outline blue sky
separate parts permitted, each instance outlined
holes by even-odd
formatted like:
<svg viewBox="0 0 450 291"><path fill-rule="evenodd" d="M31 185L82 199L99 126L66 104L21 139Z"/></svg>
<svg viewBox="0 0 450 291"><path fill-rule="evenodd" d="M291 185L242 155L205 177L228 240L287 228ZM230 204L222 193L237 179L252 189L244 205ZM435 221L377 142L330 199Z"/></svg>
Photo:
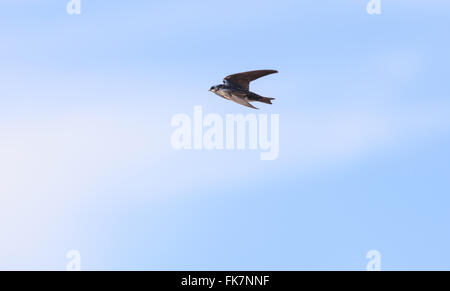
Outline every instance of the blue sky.
<svg viewBox="0 0 450 291"><path fill-rule="evenodd" d="M83 269L170 270L365 270L368 250L380 250L383 270L449 269L450 173L449 41L448 35L450 4L444 1L382 1L382 15L366 14L366 0L318 1L228 1L226 6L220 1L116 1L82 0L82 15L67 15L65 1L0 1L0 136L0 269L66 269L66 254L70 249L80 250ZM278 98L272 106L261 105L260 113L280 114L280 158L275 161L260 161L256 151L174 151L170 144L172 115L179 113L193 114L193 106L201 105L206 113L245 113L252 112L206 91L228 74L252 69L278 69L281 73L256 81L251 89Z"/></svg>

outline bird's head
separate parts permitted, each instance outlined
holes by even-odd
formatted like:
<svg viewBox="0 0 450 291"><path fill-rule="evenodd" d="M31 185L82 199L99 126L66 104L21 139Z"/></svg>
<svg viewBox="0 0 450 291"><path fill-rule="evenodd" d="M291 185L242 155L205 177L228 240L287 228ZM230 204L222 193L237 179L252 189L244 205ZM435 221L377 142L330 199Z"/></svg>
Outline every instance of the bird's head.
<svg viewBox="0 0 450 291"><path fill-rule="evenodd" d="M209 90L210 91L215 93L215 92L219 91L221 85L214 85L216 86L212 86Z"/></svg>

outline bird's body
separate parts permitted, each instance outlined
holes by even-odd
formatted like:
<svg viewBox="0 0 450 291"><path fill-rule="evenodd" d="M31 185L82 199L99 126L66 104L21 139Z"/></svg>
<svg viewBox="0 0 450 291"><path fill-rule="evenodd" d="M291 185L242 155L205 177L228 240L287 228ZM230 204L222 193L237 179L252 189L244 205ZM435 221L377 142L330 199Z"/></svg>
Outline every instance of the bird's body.
<svg viewBox="0 0 450 291"><path fill-rule="evenodd" d="M253 71L236 74L228 76L224 80L224 84L222 84L211 87L210 91L226 99L251 108L258 109L249 103L256 101L268 104L272 104L271 102L274 98L263 97L253 92L249 91L249 86L250 82L259 78L270 74L277 73L277 71L271 70L261 70L257 71Z"/></svg>

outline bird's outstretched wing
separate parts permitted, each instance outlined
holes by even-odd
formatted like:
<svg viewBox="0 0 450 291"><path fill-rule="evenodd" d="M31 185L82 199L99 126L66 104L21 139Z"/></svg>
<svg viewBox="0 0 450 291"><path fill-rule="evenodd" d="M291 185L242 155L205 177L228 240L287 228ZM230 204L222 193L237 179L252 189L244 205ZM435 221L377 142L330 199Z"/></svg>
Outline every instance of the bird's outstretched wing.
<svg viewBox="0 0 450 291"><path fill-rule="evenodd" d="M255 107L249 103L245 100L237 96L233 95L232 96L231 94L230 99L233 101L237 103L254 109L259 109Z"/></svg>
<svg viewBox="0 0 450 291"><path fill-rule="evenodd" d="M258 70L256 71L252 71L235 74L225 77L223 81L226 84L236 86L243 90L248 91L250 82L251 82L257 79L271 74L278 73L278 71L274 70Z"/></svg>

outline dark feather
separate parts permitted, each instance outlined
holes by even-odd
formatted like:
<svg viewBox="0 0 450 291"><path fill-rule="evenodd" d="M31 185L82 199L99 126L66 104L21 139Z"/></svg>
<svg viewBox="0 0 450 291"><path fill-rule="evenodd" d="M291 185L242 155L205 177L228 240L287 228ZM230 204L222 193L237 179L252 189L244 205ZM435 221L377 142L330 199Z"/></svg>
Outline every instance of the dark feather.
<svg viewBox="0 0 450 291"><path fill-rule="evenodd" d="M235 74L226 77L223 81L225 84L237 87L245 91L249 91L249 84L253 81L260 78L271 74L278 73L278 71L274 70L259 70L255 71L252 71Z"/></svg>

